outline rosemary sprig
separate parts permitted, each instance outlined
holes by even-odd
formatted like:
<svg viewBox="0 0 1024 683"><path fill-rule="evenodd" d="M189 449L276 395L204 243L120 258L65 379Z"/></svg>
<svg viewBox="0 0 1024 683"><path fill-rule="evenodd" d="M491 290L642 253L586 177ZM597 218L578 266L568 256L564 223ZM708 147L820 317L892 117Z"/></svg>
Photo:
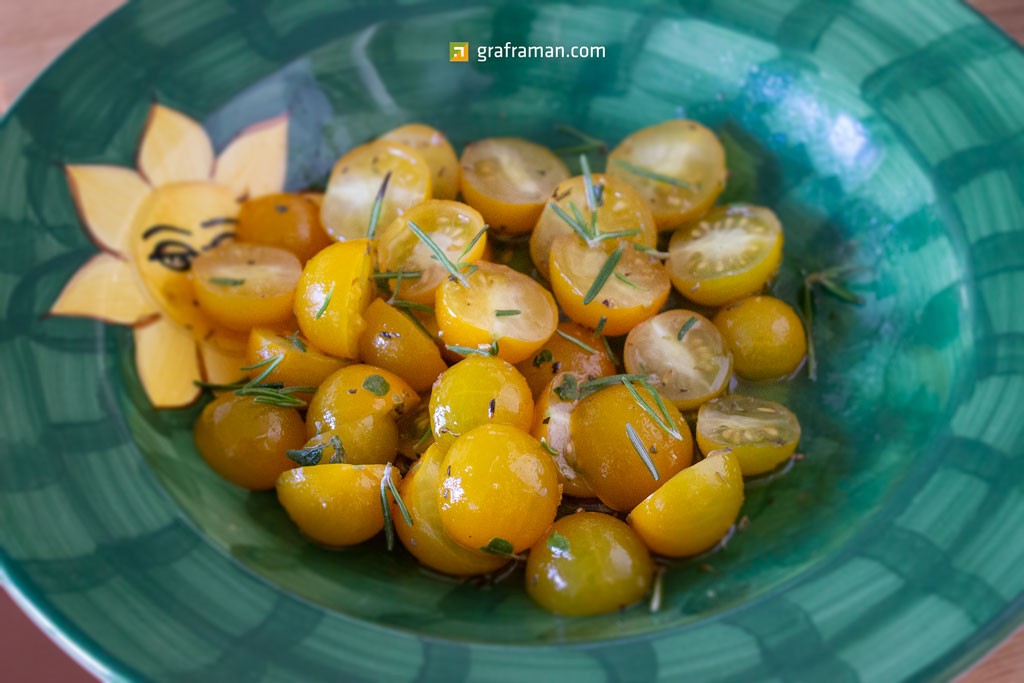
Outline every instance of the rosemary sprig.
<svg viewBox="0 0 1024 683"><path fill-rule="evenodd" d="M570 342L588 353L598 354L599 352L591 346L576 337L566 333L556 328L556 334Z"/></svg>
<svg viewBox="0 0 1024 683"><path fill-rule="evenodd" d="M635 243L633 247L660 260L668 259L671 255L670 252L660 251L653 247L651 247L637 243Z"/></svg>
<svg viewBox="0 0 1024 683"><path fill-rule="evenodd" d="M412 221L407 221L408 227L428 248L433 254L435 258L444 268L453 277L465 287L469 286L468 280L456 264L452 262L440 247L420 228Z"/></svg>
<svg viewBox="0 0 1024 683"><path fill-rule="evenodd" d="M863 303L863 297L849 290L839 279L844 276L861 269L856 266L846 265L837 265L805 276L801 294L801 311L804 318L807 349L807 358L808 378L815 382L817 376L817 357L813 335L814 290L816 286L820 286L831 295L844 302L859 305Z"/></svg>
<svg viewBox="0 0 1024 683"><path fill-rule="evenodd" d="M547 441L545 437L540 437L540 446L551 455L557 457L559 456L559 452L550 445Z"/></svg>
<svg viewBox="0 0 1024 683"><path fill-rule="evenodd" d="M388 500L388 492L393 497L407 525L413 526L414 522L391 477L393 466L390 462L385 465L380 487L380 498L385 522L384 525L387 549L391 551L394 546L394 526L390 506Z"/></svg>
<svg viewBox="0 0 1024 683"><path fill-rule="evenodd" d="M593 222L597 210L603 204L603 188L599 189L594 184L588 160L585 154L581 154L579 158L584 182L585 195L588 209L591 211Z"/></svg>
<svg viewBox="0 0 1024 683"><path fill-rule="evenodd" d="M434 337L426 327L412 312L406 308L403 308L402 311L419 330L425 334L427 338L433 341Z"/></svg>
<svg viewBox="0 0 1024 683"><path fill-rule="evenodd" d="M632 424L626 422L626 432L632 446L651 474L655 481L660 481L660 475L656 467L650 457L649 453Z"/></svg>
<svg viewBox="0 0 1024 683"><path fill-rule="evenodd" d="M697 318L694 316L690 316L686 322L682 325L677 335L677 340L682 341L687 333L697 322Z"/></svg>
<svg viewBox="0 0 1024 683"><path fill-rule="evenodd" d="M572 126L565 124L556 124L555 128L558 131L580 140L582 144L555 149L556 153L562 155L578 154L592 151L596 151L606 155L608 146L606 142L596 137L586 133Z"/></svg>
<svg viewBox="0 0 1024 683"><path fill-rule="evenodd" d="M594 281L583 299L583 304L588 305L595 299L602 289L613 272L623 254L624 247L621 243L608 257L603 265Z"/></svg>
<svg viewBox="0 0 1024 683"><path fill-rule="evenodd" d="M428 305L401 299L397 299L389 302L393 307L400 308L421 311L421 312L434 313L434 308Z"/></svg>
<svg viewBox="0 0 1024 683"><path fill-rule="evenodd" d="M484 349L459 345L446 345L447 350L463 355L497 356L498 352L498 341L493 341L488 349Z"/></svg>
<svg viewBox="0 0 1024 683"><path fill-rule="evenodd" d="M261 384L280 364L284 358L284 354L282 353L252 365L241 367L242 371L254 370L264 368L262 372L257 376L249 381L246 386L251 386Z"/></svg>
<svg viewBox="0 0 1024 683"><path fill-rule="evenodd" d="M486 224L467 244L460 253L459 258L460 263L472 249L482 237L486 234L488 227Z"/></svg>
<svg viewBox="0 0 1024 683"><path fill-rule="evenodd" d="M595 334L599 335L599 336L603 335L603 331L607 323L607 317L603 316L599 319L597 327L595 329Z"/></svg>
<svg viewBox="0 0 1024 683"><path fill-rule="evenodd" d="M658 182L667 184L684 189L690 190L694 189L693 185L681 179L670 176L639 166L627 161L618 159L612 162L629 172Z"/></svg>
<svg viewBox="0 0 1024 683"><path fill-rule="evenodd" d="M619 273L614 273L615 278L630 287L636 290L644 289L643 287L630 279L626 276Z"/></svg>
<svg viewBox="0 0 1024 683"><path fill-rule="evenodd" d="M422 272L418 271L400 271L386 271L374 273L371 277L374 279L392 279L400 277L407 280L418 279L422 277Z"/></svg>
<svg viewBox="0 0 1024 683"><path fill-rule="evenodd" d="M374 202L369 220L367 232L367 238L373 240L376 230L378 224L383 202L392 173L390 170L385 175Z"/></svg>
<svg viewBox="0 0 1024 683"><path fill-rule="evenodd" d="M245 283L245 279L222 277L211 277L208 281L212 284L222 286L240 286Z"/></svg>
<svg viewBox="0 0 1024 683"><path fill-rule="evenodd" d="M666 434L675 439L679 440L682 438L677 426L665 409L660 416L649 403L643 398L630 381L622 380L622 384L625 386L636 402ZM649 392L655 396L657 392Z"/></svg>
<svg viewBox="0 0 1024 683"><path fill-rule="evenodd" d="M306 344L303 342L299 336L299 331L292 334L285 337L295 348L302 352L307 352L308 349Z"/></svg>
<svg viewBox="0 0 1024 683"><path fill-rule="evenodd" d="M591 242L591 237L587 225L568 215L563 209L553 202L550 205L555 214L565 222L580 237L589 243Z"/></svg>
<svg viewBox="0 0 1024 683"><path fill-rule="evenodd" d="M323 316L327 309L332 299L336 283L332 282L330 287L324 300L320 308L314 317L315 320L319 320Z"/></svg>
<svg viewBox="0 0 1024 683"><path fill-rule="evenodd" d="M521 311L517 309L498 309L494 312L496 317L504 317L517 316L521 314Z"/></svg>
<svg viewBox="0 0 1024 683"><path fill-rule="evenodd" d="M639 374L617 374L589 380L580 384L580 397L583 397L601 389L618 384L624 381L628 382L645 380L648 376Z"/></svg>

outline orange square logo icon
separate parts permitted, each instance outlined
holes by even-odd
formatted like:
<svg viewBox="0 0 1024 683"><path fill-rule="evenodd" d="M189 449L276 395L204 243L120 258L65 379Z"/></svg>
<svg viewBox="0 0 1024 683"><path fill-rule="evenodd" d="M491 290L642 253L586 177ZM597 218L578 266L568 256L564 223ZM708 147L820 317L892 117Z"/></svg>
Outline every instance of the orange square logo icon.
<svg viewBox="0 0 1024 683"><path fill-rule="evenodd" d="M450 62L467 62L469 53L469 42L449 42L450 52Z"/></svg>

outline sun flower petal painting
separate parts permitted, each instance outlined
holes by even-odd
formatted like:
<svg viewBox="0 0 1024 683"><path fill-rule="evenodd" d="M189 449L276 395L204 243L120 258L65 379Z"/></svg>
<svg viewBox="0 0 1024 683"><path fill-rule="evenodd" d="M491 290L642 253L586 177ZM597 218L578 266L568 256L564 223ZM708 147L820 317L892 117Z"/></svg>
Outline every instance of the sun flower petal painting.
<svg viewBox="0 0 1024 683"><path fill-rule="evenodd" d="M201 392L195 381L228 382L238 379L244 360L245 336L218 327L200 310L193 294L191 263L197 255L233 237L241 200L280 191L284 182L287 160L287 116L282 116L256 124L242 132L216 158L208 135L200 124L179 112L156 103L142 132L135 169L106 165L67 165L66 170L69 185L84 226L101 251L84 264L67 283L50 311L51 315L85 317L133 327L136 369L153 407L172 408L191 404Z"/></svg>

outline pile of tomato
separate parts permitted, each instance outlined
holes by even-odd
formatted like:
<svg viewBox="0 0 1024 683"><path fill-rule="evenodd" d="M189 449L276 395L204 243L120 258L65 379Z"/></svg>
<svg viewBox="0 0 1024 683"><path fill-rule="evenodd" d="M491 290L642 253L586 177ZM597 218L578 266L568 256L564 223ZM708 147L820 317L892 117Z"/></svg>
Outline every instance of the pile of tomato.
<svg viewBox="0 0 1024 683"><path fill-rule="evenodd" d="M335 548L359 544L383 532L431 570L454 576L489 574L525 560L525 589L542 607L560 614L585 615L620 609L651 592L658 558L688 557L711 550L733 528L744 499L744 477L770 472L792 457L801 435L798 420L784 405L730 392L734 375L752 381L783 381L799 370L807 350L802 322L789 305L762 292L780 267L784 231L768 208L742 204L714 205L728 178L723 148L713 132L691 120L672 120L634 132L608 154L605 173L592 173L586 155L576 177L551 149L519 138L491 138L471 143L459 158L443 133L422 124L406 125L348 152L335 164L324 193L279 194L248 199L241 208L235 239L198 256L191 271L197 303L216 323L247 338L247 361L236 383L209 386L215 395L195 423L195 443L210 466L229 481L252 490L273 489L293 522L311 541ZM528 241L529 267L509 266Z"/></svg>

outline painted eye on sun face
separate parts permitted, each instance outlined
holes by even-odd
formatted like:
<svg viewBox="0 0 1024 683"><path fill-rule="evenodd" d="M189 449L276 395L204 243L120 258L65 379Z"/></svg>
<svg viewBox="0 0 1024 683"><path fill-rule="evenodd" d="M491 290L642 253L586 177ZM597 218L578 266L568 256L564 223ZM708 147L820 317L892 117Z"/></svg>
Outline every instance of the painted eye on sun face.
<svg viewBox="0 0 1024 683"><path fill-rule="evenodd" d="M226 240L231 239L233 240L236 236L234 232L225 232L218 235L205 246L201 249L204 251L208 251L218 246Z"/></svg>
<svg viewBox="0 0 1024 683"><path fill-rule="evenodd" d="M188 244L175 240L163 240L156 245L148 257L149 261L156 261L170 270L178 272L187 272L191 267L192 261L197 254Z"/></svg>

